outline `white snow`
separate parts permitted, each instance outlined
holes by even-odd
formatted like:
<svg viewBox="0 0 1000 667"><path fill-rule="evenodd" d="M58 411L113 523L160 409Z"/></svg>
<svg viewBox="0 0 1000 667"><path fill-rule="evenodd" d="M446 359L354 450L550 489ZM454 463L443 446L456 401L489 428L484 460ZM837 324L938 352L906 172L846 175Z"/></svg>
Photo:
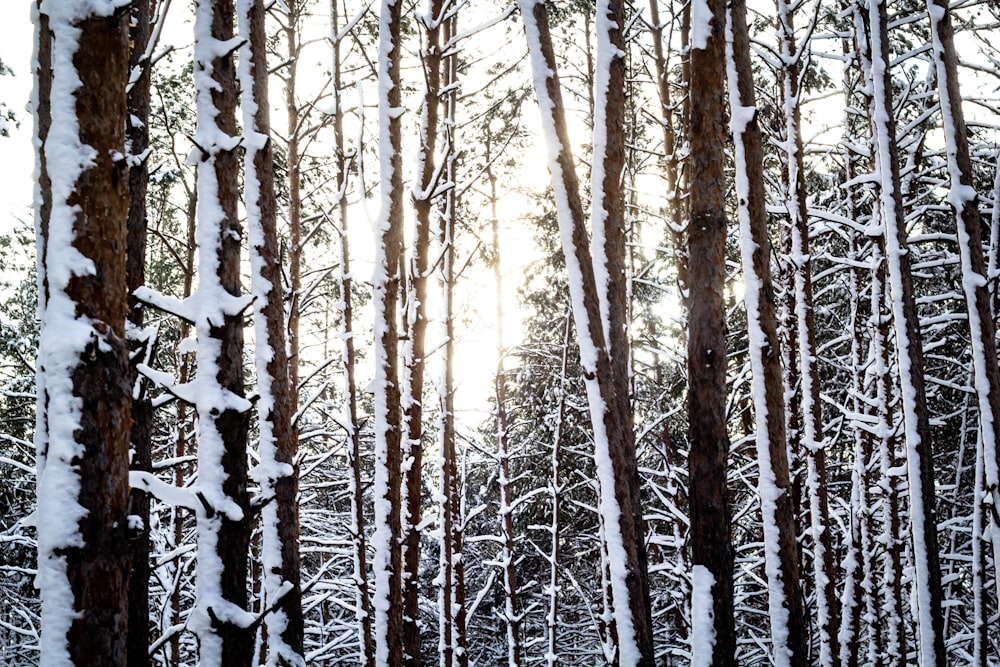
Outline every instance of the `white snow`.
<svg viewBox="0 0 1000 667"><path fill-rule="evenodd" d="M711 591L716 582L712 573L704 565L693 565L691 573L691 632L690 636L691 652L691 667L710 667L713 662L713 654L716 641L714 622L714 599Z"/></svg>
<svg viewBox="0 0 1000 667"><path fill-rule="evenodd" d="M712 34L712 27L711 22L713 17L712 10L707 0L691 0L690 17L691 24L690 31L691 48L702 50L706 49L708 41Z"/></svg>

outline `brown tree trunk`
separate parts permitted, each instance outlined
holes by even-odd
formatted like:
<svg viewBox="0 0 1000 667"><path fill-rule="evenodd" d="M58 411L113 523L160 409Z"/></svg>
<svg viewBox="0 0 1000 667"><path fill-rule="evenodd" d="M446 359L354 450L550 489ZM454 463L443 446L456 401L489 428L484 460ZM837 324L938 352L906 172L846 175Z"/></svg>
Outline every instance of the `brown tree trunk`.
<svg viewBox="0 0 1000 667"><path fill-rule="evenodd" d="M911 534L914 544L914 582L919 620L918 653L923 664L944 667L947 658L943 636L942 592L936 517L931 433L926 399L922 343L907 242L907 235L900 182L895 120L892 114L892 83L889 70L890 57L886 0L872 0L869 5L874 95L873 134L875 140L885 252L891 299L902 400L910 504Z"/></svg>
<svg viewBox="0 0 1000 667"><path fill-rule="evenodd" d="M469 664L468 645L466 633L465 568L463 556L464 516L460 486L454 407L454 358L455 328L453 300L455 276L455 233L458 210L458 195L455 187L450 187L442 198L439 208L439 242L443 251L441 277L443 293L443 317L445 326L443 391L441 398L441 490L443 498L441 513L442 646L441 667L465 667ZM456 120L458 69L457 51L452 44L450 52L443 62L442 90L448 91L444 98L444 127L446 143L444 149L444 179L454 186L457 177ZM443 25L443 44L450 44L457 33L457 12L452 12Z"/></svg>
<svg viewBox="0 0 1000 667"><path fill-rule="evenodd" d="M131 469L152 472L151 445L153 422L153 410L146 381L140 379L135 362L150 364L155 343L151 335L143 331L143 310L132 295L137 288L145 284L145 268L147 233L147 216L146 197L149 179L146 153L149 143L150 92L151 66L146 57L151 31L152 0L137 0L131 5L130 46L130 81L127 94L128 122L126 131L129 160L129 205L127 229L127 287L129 294L130 347L132 360L130 378L133 388L132 423L130 431ZM149 665L150 626L149 621L149 553L150 549L149 520L150 503L148 495L143 491L131 490L129 502L129 514L138 518L140 524L130 533L130 551L128 665L136 667Z"/></svg>
<svg viewBox="0 0 1000 667"><path fill-rule="evenodd" d="M825 667L832 667L839 654L837 633L835 624L839 611L832 546L823 433L813 297L803 139L801 133L801 111L799 97L800 57L793 22L793 9L786 0L777 0L779 44L784 65L780 72L785 122L786 153L783 157L783 175L792 249L791 260L795 293L796 341L798 352L800 379L801 419L808 472L806 481L812 530L814 579L817 590L817 606L820 664Z"/></svg>
<svg viewBox="0 0 1000 667"><path fill-rule="evenodd" d="M604 195L604 203L595 205L595 217L607 214L612 228L604 231L606 246L599 247L609 283L597 283L561 97L561 92L545 3L521 0L521 12L525 23L537 95L541 102L546 136L552 137L550 167L569 278L595 440L595 456L600 474L600 509L604 531L603 546L608 552L612 587L616 644L622 664L652 665L654 660L646 562L639 489L627 387L628 356L623 323L611 319L611 301L617 293L608 286L624 280L624 251L616 260L615 239L623 225L621 217L614 218L616 210L621 210L620 170L613 167L621 157L612 154L624 139L614 99L624 85L623 48L613 46L621 39L613 16L624 16L620 3L600 4L599 10L608 14L600 19L604 53L598 90L608 90L608 96L595 107L606 121L595 123L595 137L609 135L607 145L595 152L607 178L597 177L595 194ZM611 337L619 347L608 344ZM624 301L615 306L625 309Z"/></svg>
<svg viewBox="0 0 1000 667"><path fill-rule="evenodd" d="M288 347L289 383L296 398L299 386L301 297L302 229L302 206L299 137L300 114L296 98L296 90L299 48L298 25L301 0L286 0L284 4L287 10L284 31L288 59L285 65L285 108L287 116L286 130L287 134L286 154L288 199L288 275L290 294L290 302L288 308Z"/></svg>
<svg viewBox="0 0 1000 667"><path fill-rule="evenodd" d="M198 139L201 161L198 173L199 204L198 217L199 273L197 311L194 316L198 341L196 381L202 386L194 401L198 416L198 480L195 491L204 509L199 514L198 605L191 615L198 633L202 663L238 667L248 667L254 659L253 627L245 627L238 614L248 608L248 558L252 519L247 488L248 474L247 447L250 405L245 399L243 367L243 310L247 303L240 285L241 228L237 208L239 193L239 159L236 149L236 77L232 51L218 45L233 45L234 10L232 0L198 0L194 25L202 37L195 42L195 73L210 80L197 81Z"/></svg>
<svg viewBox="0 0 1000 667"><path fill-rule="evenodd" d="M497 204L498 200L496 175L492 168L492 135L486 134L486 176L489 186L491 217L492 254L496 304L497 366L495 377L497 455L499 471L498 482L504 589L504 619L507 637L507 667L520 667L522 663L518 590L515 562L516 538L511 507L512 497L510 485L510 447L508 428L505 358L503 288ZM550 557L549 609L547 619L549 634L550 665L554 663L555 651L555 629L557 606L556 588L558 580L558 535L555 529L558 525L559 497L553 494L553 547ZM553 488L558 487L557 436L553 456ZM562 420L562 395L560 395L559 424Z"/></svg>
<svg viewBox="0 0 1000 667"><path fill-rule="evenodd" d="M298 469L297 465L298 433L294 420L296 397L291 384L286 341L282 273L278 247L272 142L270 136L266 42L265 7L262 0L242 0L240 21L248 43L243 52L249 63L249 81L243 81L244 133L247 138L247 193L257 199L247 203L255 310L259 399L260 460L265 478L261 479L261 491L267 504L262 509L263 562L267 619L269 661L280 666L299 666L304 660L304 629L299 552Z"/></svg>
<svg viewBox="0 0 1000 667"><path fill-rule="evenodd" d="M38 581L42 602L41 663L123 667L127 662L129 552L128 535L128 458L131 393L126 336L126 231L128 211L128 176L125 162L126 86L128 75L128 39L127 12L112 13L107 5L76 6L75 2L48 2L36 7L38 69L35 81L38 194L37 218L41 328L38 356L37 513L47 520L38 524ZM80 146L91 155L80 162L67 158L67 151L80 151Z"/></svg>
<svg viewBox="0 0 1000 667"><path fill-rule="evenodd" d="M978 196L973 186L973 170L959 84L958 64L948 0L928 0L934 55L947 151L950 182L949 202L954 209L973 356L973 374L979 413L979 437L983 461L983 489L974 493L983 495L981 512L987 515L992 537L994 572L994 586L1000 586L1000 524L996 509L1000 504L1000 374L998 368L995 325L993 320L983 248ZM986 628L990 614L984 608L975 620L977 636L975 647L976 659L982 664L986 663L989 650ZM981 535L974 535L972 539L981 540Z"/></svg>
<svg viewBox="0 0 1000 667"><path fill-rule="evenodd" d="M669 234L671 241L679 290L683 295L689 291L687 250L684 234L686 216L684 202L682 198L683 185L677 131L674 122L675 109L672 99L668 68L669 63L664 53L662 33L664 26L660 21L659 0L649 0L651 32L653 51L653 59L657 89L660 105L660 113L657 119L662 128L664 151L664 171L667 183L667 194L669 207ZM682 41L682 52L685 47Z"/></svg>
<svg viewBox="0 0 1000 667"><path fill-rule="evenodd" d="M765 566L768 581L775 665L799 665L808 662L808 635L800 588L796 518L792 501L785 434L784 391L777 323L770 266L771 249L767 226L762 136L758 121L744 0L732 0L729 11L732 40L732 73L729 78L731 112L735 143L737 191L745 280L750 353L755 387L753 395L760 474L761 509L766 547Z"/></svg>
<svg viewBox="0 0 1000 667"><path fill-rule="evenodd" d="M438 185L436 156L441 85L441 23L443 11L447 4L444 0L432 0L424 25L426 36L421 55L425 85L421 122L420 151L418 161L419 185L412 195L416 218L411 268L408 274L403 323L405 338L403 357L404 368L403 421L405 431L404 456L408 463L404 475L406 506L403 528L405 572L404 583L404 639L407 663L411 667L418 667L421 663L420 615L419 600L420 532L422 493L423 410L422 405L424 384L428 258L435 189Z"/></svg>
<svg viewBox="0 0 1000 667"><path fill-rule="evenodd" d="M382 0L379 22L379 123L382 128L379 146L382 208L376 227L377 254L374 283L376 367L375 384L375 407L376 429L374 490L375 498L375 533L372 540L375 553L373 561L376 664L402 665L405 661L404 636L404 611L401 542L401 429L397 317L400 289L400 258L403 241L403 182L400 110L403 106L400 74L401 50L401 0Z"/></svg>
<svg viewBox="0 0 1000 667"><path fill-rule="evenodd" d="M705 568L714 580L711 591L715 640L711 664L715 667L734 666L736 644L733 603L733 553L731 541L729 495L726 481L729 443L726 428L726 354L724 298L726 230L724 156L726 137L724 108L725 56L725 3L721 0L708 0L711 12L710 35L692 35L691 70L698 74L690 79L690 218L688 242L690 280L688 346L689 489L692 567Z"/></svg>

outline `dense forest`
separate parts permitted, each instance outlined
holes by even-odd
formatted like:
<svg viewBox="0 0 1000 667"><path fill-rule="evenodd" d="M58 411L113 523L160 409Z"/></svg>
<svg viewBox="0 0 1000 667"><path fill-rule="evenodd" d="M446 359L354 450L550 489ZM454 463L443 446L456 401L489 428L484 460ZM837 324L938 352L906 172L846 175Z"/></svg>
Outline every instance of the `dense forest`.
<svg viewBox="0 0 1000 667"><path fill-rule="evenodd" d="M32 222L13 209L0 216L0 665L96 667L375 665L865 666L1000 666L1000 389L996 321L1000 308L1000 76L1000 5L989 0L474 0L33 0L31 72L0 62L0 76L33 80L31 99L0 99L0 147L30 132L35 152Z"/></svg>

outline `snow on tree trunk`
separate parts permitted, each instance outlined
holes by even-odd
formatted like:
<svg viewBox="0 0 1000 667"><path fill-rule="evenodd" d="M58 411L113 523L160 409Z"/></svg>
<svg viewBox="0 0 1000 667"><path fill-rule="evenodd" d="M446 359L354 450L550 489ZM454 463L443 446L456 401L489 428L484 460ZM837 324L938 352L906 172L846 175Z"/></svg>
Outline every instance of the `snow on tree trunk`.
<svg viewBox="0 0 1000 667"><path fill-rule="evenodd" d="M504 317L499 224L497 212L497 178L492 168L491 135L485 137L487 155L485 173L489 186L491 245L496 304L495 319L496 323L497 365L495 377L497 455L498 464L499 518L502 544L500 560L504 584L504 608L503 617L506 629L508 667L520 667L522 663L522 652L517 578L515 564L515 542L517 537L514 526L510 482L510 443L508 433L508 422L505 361L506 353L503 322ZM555 644L555 621L558 605L558 512L560 499L557 492L558 482L558 442L564 402L561 393L553 446L551 491L552 513L552 547L548 557L550 568L549 584L546 591L548 611L546 621L548 650L546 654L547 665L553 665L557 659Z"/></svg>
<svg viewBox="0 0 1000 667"><path fill-rule="evenodd" d="M904 221L892 100L887 14L885 0L871 0L869 7L870 40L874 111L872 120L876 169L879 186L879 209L885 242L885 254L896 343L896 357L900 382L914 565L913 585L917 601L918 654L921 664L943 666L947 663L943 633L942 592L934 502L935 498L929 418L924 390L923 356Z"/></svg>
<svg viewBox="0 0 1000 667"><path fill-rule="evenodd" d="M796 343L798 348L802 442L807 459L806 486L809 500L810 532L813 544L814 581L817 591L816 599L819 652L819 664L823 667L833 667L838 654L837 635L834 625L839 615L830 527L820 393L809 244L809 230L806 200L803 141L801 134L799 91L800 63L804 56L795 37L792 5L786 0L777 0L779 45L783 67L780 73L784 120L783 171L785 192L783 204L788 215L791 243L791 258L795 293Z"/></svg>
<svg viewBox="0 0 1000 667"><path fill-rule="evenodd" d="M132 294L146 282L147 210L151 69L152 0L137 0L131 5L129 37L131 43L127 92L127 152L129 191L129 207L127 229L127 287L129 292L128 335L130 346L130 379L133 395L130 435L131 469L152 472L151 450L153 427L153 407L149 392L150 383L138 374L137 363L151 364L156 342L155 328L144 329L144 310ZM149 578L150 538L150 501L147 493L134 489L130 492L129 515L137 518L131 521L129 596L128 664L137 667L149 666L150 622Z"/></svg>
<svg viewBox="0 0 1000 667"><path fill-rule="evenodd" d="M998 449L1000 445L1000 373L998 369L995 326L990 301L977 194L973 186L973 172L959 84L957 58L948 0L928 0L927 6L931 25L933 63L935 67L946 146L949 181L949 201L955 213L962 278L973 358L973 375L979 414L979 440L983 459L984 501L993 508L1000 507L1000 468L998 464ZM1000 582L1000 526L995 511L990 511L990 535L992 539L996 582Z"/></svg>
<svg viewBox="0 0 1000 667"><path fill-rule="evenodd" d="M247 439L250 404L244 396L242 314L251 300L240 293L240 228L236 205L239 193L237 148L240 144L235 122L236 80L232 53L240 44L233 34L234 9L230 0L199 0L195 7L195 74L197 127L191 159L198 163L196 242L198 246L198 286L185 305L197 332L197 371L189 394L197 412L198 479L191 489L202 504L197 513L198 560L196 577L197 599L188 624L198 637L201 666L247 667L253 659L253 618L247 611L248 556L251 525L248 491Z"/></svg>
<svg viewBox="0 0 1000 667"><path fill-rule="evenodd" d="M599 510L604 531L603 546L607 551L619 664L627 666L654 664L652 632L639 491L630 412L624 411L629 397L620 395L616 369L627 362L627 347L610 348L605 337L623 323L602 321L602 310L610 314L609 279L618 280L607 268L615 266L615 257L606 253L605 244L594 238L599 252L596 262L592 261L576 172L564 116L561 92L544 3L534 0L521 0L520 6L526 32L534 86L541 110L543 131L549 151L549 164L563 249L569 275L570 293L588 396L598 475ZM597 7L599 67L595 114L595 146L611 146L608 142L621 140L610 136L605 121L615 126L614 117L596 109L612 105L620 79L615 62L623 57L612 34L624 24L612 16L623 16L621 10L601 1ZM605 192L605 176L596 176L605 202L613 202L618 196L612 189ZM599 199L594 201L595 220L606 221L609 213ZM605 166L602 173L613 182L620 177L620 172ZM608 158L603 151L595 151L595 164ZM625 358L612 358L614 354L626 354Z"/></svg>
<svg viewBox="0 0 1000 667"><path fill-rule="evenodd" d="M464 667L469 664L468 643L466 634L465 565L463 561L464 515L461 498L454 407L454 369L455 317L453 305L453 292L456 275L455 264L455 235L458 200L456 188L457 163L456 136L457 129L456 116L459 88L457 51L453 40L457 33L457 13L453 9L443 21L443 44L448 55L443 62L442 90L446 91L443 127L445 140L443 172L444 184L448 187L439 204L438 242L441 250L441 265L440 276L442 293L441 316L443 339L442 375L438 387L440 402L439 447L440 501L440 537L439 604L440 622L439 655L441 667Z"/></svg>
<svg viewBox="0 0 1000 667"><path fill-rule="evenodd" d="M734 137L734 155L741 251L752 379L752 394L759 473L758 486L761 504L773 661L777 666L802 664L808 659L808 640L799 583L797 531L792 503L786 444L782 369L770 268L770 245L766 224L762 139L758 121L750 58L750 44L746 20L746 6L742 0L735 0L729 7L727 29L727 70L731 126Z"/></svg>
<svg viewBox="0 0 1000 667"><path fill-rule="evenodd" d="M436 155L441 87L441 28L444 8L449 4L442 0L429 0L426 14L421 19L426 35L422 53L425 87L420 124L420 147L416 168L419 179L411 192L415 216L410 270L407 274L403 321L404 339L402 354L401 404L403 411L403 448L402 523L404 576L404 643L408 664L417 667L421 661L419 582L421 531L423 423L422 403L424 386L427 284L431 223L434 211L435 193L441 177L437 167Z"/></svg>
<svg viewBox="0 0 1000 667"><path fill-rule="evenodd" d="M245 190L251 266L251 288L254 299L255 361L258 383L259 463L250 474L260 487L261 519L261 551L268 666L304 667L304 627L300 579L297 452L298 434L292 418L297 404L290 384L281 268L278 245L272 144L270 136L266 50L265 9L262 0L238 0L239 35L245 40L240 50L239 78L242 100L245 158Z"/></svg>
<svg viewBox="0 0 1000 667"><path fill-rule="evenodd" d="M341 32L338 0L331 0L331 13L333 56L333 89L331 93L335 109L333 123L336 170L336 185L337 195L332 215L340 243L340 269L338 280L341 297L341 334L343 353L344 424L348 430L348 459L350 470L348 485L351 506L349 527L352 543L353 572L359 654L359 664L370 667L374 664L372 637L372 617L367 568L368 557L365 531L364 496L361 463L361 442L358 418L358 399L355 379L356 357L354 338L351 257L348 235L348 202L346 194L349 164L345 152L344 114L342 100L342 60L341 45L348 32Z"/></svg>
<svg viewBox="0 0 1000 667"><path fill-rule="evenodd" d="M403 239L403 184L401 138L402 95L400 80L401 42L401 4L399 0L383 0L379 14L378 111L381 208L376 223L376 258L373 278L375 319L375 378L373 384L375 400L375 462L374 477L375 529L372 538L373 549L375 661L377 665L400 665L404 662L401 532L401 431L397 319L400 284L400 255Z"/></svg>
<svg viewBox="0 0 1000 667"><path fill-rule="evenodd" d="M129 524L128 507L129 423L131 392L126 335L126 230L128 201L125 127L128 66L128 26L120 4L109 0L49 1L32 7L36 30L33 105L35 120L35 207L41 330L37 360L37 499L36 518L38 557L36 580L41 599L40 666L125 666L127 658Z"/></svg>

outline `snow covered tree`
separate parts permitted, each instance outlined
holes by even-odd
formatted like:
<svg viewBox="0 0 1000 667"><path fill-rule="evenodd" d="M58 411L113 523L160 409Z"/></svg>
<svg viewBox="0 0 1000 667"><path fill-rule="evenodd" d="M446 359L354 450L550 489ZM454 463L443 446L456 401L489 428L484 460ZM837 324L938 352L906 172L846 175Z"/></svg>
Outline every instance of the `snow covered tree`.
<svg viewBox="0 0 1000 667"><path fill-rule="evenodd" d="M129 65L127 12L115 1L38 3L32 12L36 27L34 111L36 147L36 207L40 332L37 368L37 484L38 584L42 601L39 663L47 666L127 664L129 551L128 458L131 393L126 336L126 229L128 209L125 89Z"/></svg>
<svg viewBox="0 0 1000 667"><path fill-rule="evenodd" d="M302 594L300 579L298 483L298 431L293 419L297 403L290 378L281 265L279 259L273 151L270 136L264 3L259 0L240 0L238 4L240 34L245 39L241 49L240 86L242 97L245 158L245 186L254 309L258 395L259 464L251 474L260 485L261 553L268 650L267 664L288 667L304 666Z"/></svg>
<svg viewBox="0 0 1000 667"><path fill-rule="evenodd" d="M404 647L401 514L402 458L397 315L401 282L400 259L403 240L403 185L401 137L402 94L400 77L401 47L401 0L383 0L379 16L379 106L380 208L376 229L376 267L373 281L375 306L376 370L374 385L376 430L374 491L375 495L375 530L372 540L373 549L375 660L377 666L404 664Z"/></svg>
<svg viewBox="0 0 1000 667"><path fill-rule="evenodd" d="M936 519L931 432L926 397L923 352L907 242L900 177L891 80L889 73L889 30L885 1L878 0L868 3L874 112L872 120L873 145L875 149L880 201L879 213L885 242L886 272L891 300L902 405L915 575L914 584L919 620L919 653L923 664L946 665L938 536Z"/></svg>
<svg viewBox="0 0 1000 667"><path fill-rule="evenodd" d="M801 664L807 660L808 641L799 581L799 554L785 434L784 393L779 342L770 266L770 244L766 222L762 135L759 127L750 57L750 46L744 1L734 0L728 8L727 49L731 125L734 137L735 176L751 367L753 376L752 398L754 407L760 492L773 660L776 665Z"/></svg>

